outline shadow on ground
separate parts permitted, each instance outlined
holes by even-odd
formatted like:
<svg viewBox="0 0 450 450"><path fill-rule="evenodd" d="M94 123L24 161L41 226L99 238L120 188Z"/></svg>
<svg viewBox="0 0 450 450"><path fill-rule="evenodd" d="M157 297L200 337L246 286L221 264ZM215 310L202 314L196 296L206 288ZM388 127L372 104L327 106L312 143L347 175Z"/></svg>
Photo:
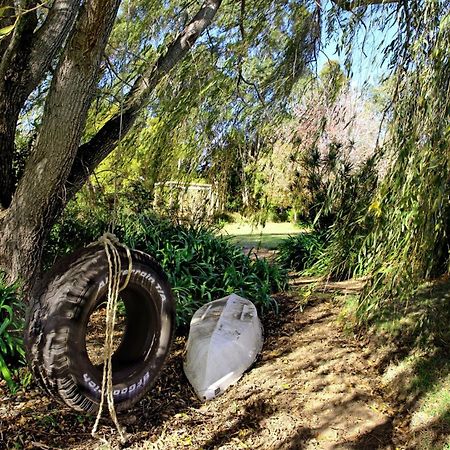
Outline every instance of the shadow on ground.
<svg viewBox="0 0 450 450"><path fill-rule="evenodd" d="M421 287L413 297L395 305L387 304L376 319L372 328L371 345L372 351L377 353L377 367L382 376L380 388L398 412L395 423L404 428L404 432L408 435L408 448L427 449L435 449L450 448L450 282L447 276Z"/></svg>
<svg viewBox="0 0 450 450"><path fill-rule="evenodd" d="M356 293L360 286L348 284L332 286L334 293L309 296L309 305L305 309L296 292L278 296L279 314L268 313L264 318L265 346L259 360L237 385L212 402L202 404L196 398L182 372L183 337L177 339L169 362L150 394L119 419L129 434L128 448L143 449L238 449L242 448L276 450L313 449L374 449L419 448L408 444L410 435L415 446L419 439L429 439L430 447L442 443L450 413L443 402L440 412L426 423L417 418L418 426L412 430L413 417L407 411L428 411L420 408L425 397L433 394L437 382L446 378L450 372L448 357L441 353L425 354L415 360L405 347L401 356L396 350L366 345L367 340L358 340L344 334L336 319L341 305L333 298L336 292ZM0 448L91 449L98 447L98 442L89 436L94 419L73 412L49 400L39 392L32 390L4 400L0 407ZM420 377L411 377L407 388L405 372L399 364L409 356L411 360L408 369ZM101 432L114 444L114 434L109 420L103 419ZM391 387L403 385L402 394Z"/></svg>
<svg viewBox="0 0 450 450"><path fill-rule="evenodd" d="M163 426L157 439L137 439L133 448L173 449L177 448L230 449L248 448L257 449L275 449L394 448L392 418L387 406L374 392L371 386L372 378L376 374L362 355L357 343L343 336L336 322L337 305L331 301L318 300L303 312L297 306L295 297L278 299L281 309L279 317L266 317L266 341L263 353L256 365L236 386L214 401L191 409L175 416Z"/></svg>

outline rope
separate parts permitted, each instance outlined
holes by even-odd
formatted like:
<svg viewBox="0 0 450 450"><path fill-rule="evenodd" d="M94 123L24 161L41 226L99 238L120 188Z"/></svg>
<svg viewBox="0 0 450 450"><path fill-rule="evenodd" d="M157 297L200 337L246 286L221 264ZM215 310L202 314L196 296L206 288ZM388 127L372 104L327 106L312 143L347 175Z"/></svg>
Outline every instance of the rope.
<svg viewBox="0 0 450 450"><path fill-rule="evenodd" d="M106 399L110 416L113 421L119 435L121 443L124 444L127 440L125 430L120 426L115 409L114 404L112 373L112 363L114 328L116 321L116 316L119 297L119 292L126 288L130 279L132 268L132 261L130 249L125 245L121 244L114 234L117 220L118 200L118 165L122 152L123 117L124 103L124 85L123 83L121 88L120 109L120 117L118 139L118 147L116 151L116 159L114 167L115 172L114 181L114 202L110 227L112 233L105 233L94 245L98 243L103 244L107 256L109 269L108 284L108 295L106 309L106 320L104 348L104 358L101 397L97 416L91 433L93 437L97 437L98 428L104 405ZM121 287L120 285L121 271L121 260L118 248L120 246L126 250L128 261L128 273L124 283ZM129 33L130 9L130 1L128 1L126 15L126 35L124 53L124 61L127 62Z"/></svg>
<svg viewBox="0 0 450 450"><path fill-rule="evenodd" d="M111 224L111 232L114 233L118 217L118 201L119 170L118 166L123 153L122 151L123 145L122 141L123 129L123 118L125 94L125 82L123 82L121 86L120 97L120 109L119 122L118 145L116 152L116 158L114 166L114 189L113 210ZM129 51L129 39L130 31L129 33L130 11L130 1L128 0L127 4L125 26L125 37L124 54L123 56L125 65L127 63L127 58Z"/></svg>
<svg viewBox="0 0 450 450"><path fill-rule="evenodd" d="M97 432L99 423L106 398L110 416L114 423L122 443L126 443L126 433L119 423L114 405L112 373L113 338L119 295L120 291L126 288L131 277L132 265L132 261L130 249L119 242L116 236L110 233L105 233L97 242L103 245L107 256L109 269L108 284L108 293L106 309L106 325L104 347L104 358L103 373L100 404L95 422L91 433L93 437L98 437ZM123 285L120 286L121 271L122 267L118 246L122 247L126 250L128 261L128 273Z"/></svg>

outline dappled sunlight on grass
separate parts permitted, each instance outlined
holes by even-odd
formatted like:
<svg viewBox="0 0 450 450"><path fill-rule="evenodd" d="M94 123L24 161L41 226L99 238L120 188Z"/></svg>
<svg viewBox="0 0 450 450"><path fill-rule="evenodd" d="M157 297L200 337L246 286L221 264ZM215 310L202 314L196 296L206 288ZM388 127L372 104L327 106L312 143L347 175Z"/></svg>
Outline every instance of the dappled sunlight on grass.
<svg viewBox="0 0 450 450"><path fill-rule="evenodd" d="M450 442L450 355L449 351L450 337L450 283L447 278L423 285L408 303L403 305L391 305L391 309L385 309L377 320L372 330L394 341L394 350L385 357L385 368L382 380L384 387L397 402L400 408L409 418L409 429L417 445L417 448L430 450L446 448Z"/></svg>
<svg viewBox="0 0 450 450"><path fill-rule="evenodd" d="M386 334L394 336L403 341L408 341L412 344L428 346L432 343L438 347L450 346L450 280L443 278L442 279L427 283L420 287L415 295L407 301L401 301L393 302L382 307L375 320L375 328Z"/></svg>
<svg viewBox="0 0 450 450"><path fill-rule="evenodd" d="M373 350L375 346L379 355L377 365L382 374L380 387L394 403L406 420L408 432L415 448L426 450L449 448L450 440L450 308L450 281L447 276L440 279L429 282L420 287L414 296L403 302L397 301L384 304L377 313L368 329L358 329L358 295L352 295L342 298L343 306L339 318L342 327L350 333L359 332L361 336L367 335Z"/></svg>

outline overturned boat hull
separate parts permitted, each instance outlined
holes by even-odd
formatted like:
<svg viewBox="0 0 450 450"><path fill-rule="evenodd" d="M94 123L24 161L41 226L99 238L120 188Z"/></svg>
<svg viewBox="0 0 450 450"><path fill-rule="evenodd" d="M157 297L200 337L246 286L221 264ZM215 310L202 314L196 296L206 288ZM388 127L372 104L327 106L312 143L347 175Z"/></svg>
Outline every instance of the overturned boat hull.
<svg viewBox="0 0 450 450"><path fill-rule="evenodd" d="M262 327L258 317L256 309L252 302L235 294L226 297L206 304L197 311L192 317L184 364L184 371L200 400L209 400L224 392L230 385L234 384L253 363L261 350L263 342Z"/></svg>

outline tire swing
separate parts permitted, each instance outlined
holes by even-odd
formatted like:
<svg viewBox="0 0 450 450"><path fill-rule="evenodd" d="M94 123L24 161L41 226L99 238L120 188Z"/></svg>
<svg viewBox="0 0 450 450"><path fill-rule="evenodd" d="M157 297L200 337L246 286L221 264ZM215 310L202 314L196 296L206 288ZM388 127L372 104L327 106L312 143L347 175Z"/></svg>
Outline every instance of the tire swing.
<svg viewBox="0 0 450 450"><path fill-rule="evenodd" d="M91 434L96 435L105 400L122 442L126 440L125 434L117 419L116 411L123 411L131 407L147 393L160 373L171 347L175 326L175 303L167 277L158 263L149 255L122 245L113 234L105 233L98 241L58 261L32 296L25 329L25 345L28 363L37 382L53 397L77 411L98 414ZM103 352L93 356L89 351L87 336L91 318L106 308L106 326ZM116 314L118 308L119 296L123 303L125 319L124 330L118 345L114 345ZM122 87L118 141L118 161L122 143L122 123L124 96ZM118 195L115 183L113 220L110 225L113 232ZM127 22L127 38L125 44L125 60L128 50L128 25L130 13L128 3Z"/></svg>
<svg viewBox="0 0 450 450"><path fill-rule="evenodd" d="M140 251L130 250L116 241L112 235L106 234L97 242L60 261L43 281L40 293L33 299L27 321L25 341L29 365L35 378L49 394L77 411L92 413L98 412L97 421L93 431L95 433L103 404L103 394L106 390L110 414L121 433L114 410L122 411L130 407L146 394L159 374L169 352L173 335L175 319L174 299L166 276L157 262L150 256ZM89 318L101 308L114 290L119 293L125 308L126 323L121 340L116 350L108 353L108 329L106 333L104 362L96 365L88 354L86 339ZM105 374L109 371L110 388L106 387ZM110 366L105 370L109 356ZM107 327L109 310L107 306ZM115 319L113 314L112 331ZM113 332L109 334L112 342Z"/></svg>

